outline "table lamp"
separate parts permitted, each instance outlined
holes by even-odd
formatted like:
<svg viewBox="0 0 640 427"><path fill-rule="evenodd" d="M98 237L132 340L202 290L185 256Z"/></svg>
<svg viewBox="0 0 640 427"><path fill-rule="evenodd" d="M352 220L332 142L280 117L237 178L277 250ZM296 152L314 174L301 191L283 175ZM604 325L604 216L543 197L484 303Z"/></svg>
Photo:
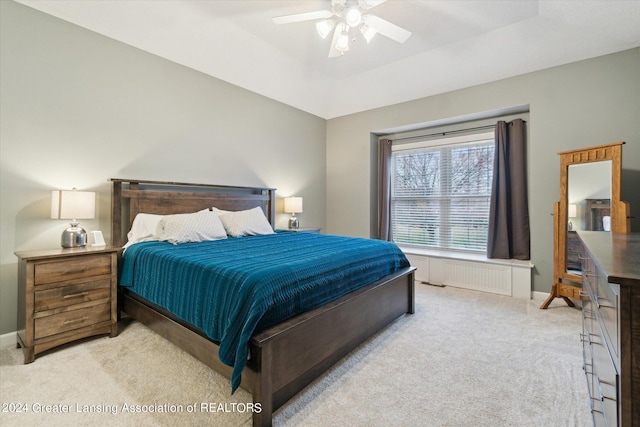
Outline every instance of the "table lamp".
<svg viewBox="0 0 640 427"><path fill-rule="evenodd" d="M284 200L284 213L291 213L291 216L289 220L289 229L293 230L297 230L299 227L299 221L295 215L303 212L303 201L302 197L285 197Z"/></svg>
<svg viewBox="0 0 640 427"><path fill-rule="evenodd" d="M52 219L70 219L70 227L63 232L61 238L61 245L63 248L84 247L87 243L87 233L79 224L78 219L93 219L95 216L95 192L87 192L77 191L75 188L71 191L52 191L51 214Z"/></svg>

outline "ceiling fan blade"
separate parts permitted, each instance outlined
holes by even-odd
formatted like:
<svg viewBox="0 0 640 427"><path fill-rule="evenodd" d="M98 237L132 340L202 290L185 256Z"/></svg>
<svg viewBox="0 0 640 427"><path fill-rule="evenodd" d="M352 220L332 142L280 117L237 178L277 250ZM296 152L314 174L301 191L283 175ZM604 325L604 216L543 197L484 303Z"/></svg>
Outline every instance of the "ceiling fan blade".
<svg viewBox="0 0 640 427"><path fill-rule="evenodd" d="M412 34L411 32L394 24L374 15L369 14L364 16L363 17L363 21L369 26L381 34L399 43L404 43Z"/></svg>
<svg viewBox="0 0 640 427"><path fill-rule="evenodd" d="M300 22L320 19L332 17L333 13L327 9L322 11L317 11L277 17L272 18L272 21L277 24L284 24Z"/></svg>
<svg viewBox="0 0 640 427"><path fill-rule="evenodd" d="M379 5L386 2L386 0L358 0L358 5L363 9L370 9Z"/></svg>

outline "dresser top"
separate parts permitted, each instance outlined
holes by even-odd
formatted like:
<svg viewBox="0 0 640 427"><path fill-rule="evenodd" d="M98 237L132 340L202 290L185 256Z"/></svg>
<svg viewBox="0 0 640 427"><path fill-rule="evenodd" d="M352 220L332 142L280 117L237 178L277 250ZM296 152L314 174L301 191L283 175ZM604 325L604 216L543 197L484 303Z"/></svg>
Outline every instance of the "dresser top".
<svg viewBox="0 0 640 427"><path fill-rule="evenodd" d="M616 283L623 285L629 285L640 286L640 233L616 233L592 231L579 231L578 234L599 267L605 272L608 277L609 282Z"/></svg>

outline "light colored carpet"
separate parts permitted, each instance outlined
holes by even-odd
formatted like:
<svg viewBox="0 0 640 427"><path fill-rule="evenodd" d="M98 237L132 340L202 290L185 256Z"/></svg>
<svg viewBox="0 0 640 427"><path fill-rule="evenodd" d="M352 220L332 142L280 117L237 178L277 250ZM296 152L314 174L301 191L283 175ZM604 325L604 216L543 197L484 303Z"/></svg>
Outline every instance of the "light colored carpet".
<svg viewBox="0 0 640 427"><path fill-rule="evenodd" d="M345 358L276 413L273 425L294 426L393 426L592 426L584 375L580 342L581 318L579 310L570 308L557 299L548 310L539 310L540 301L525 301L473 291L417 285L416 313L399 319ZM96 338L55 350L36 358L34 364L22 365L22 351L11 347L0 350L0 400L2 404L21 403L28 413L0 412L0 424L4 426L68 426L99 425L131 426L214 425L243 426L251 424L251 413L241 411L252 399L246 391L240 390L230 397L230 382L137 322L127 323L116 338ZM175 404L176 413L137 413L123 411L126 406L136 409L135 405L158 405L161 410ZM204 412L209 403L227 403L228 412ZM52 410L69 409L70 413L47 413L45 404ZM99 413L82 413L82 409L103 410Z"/></svg>

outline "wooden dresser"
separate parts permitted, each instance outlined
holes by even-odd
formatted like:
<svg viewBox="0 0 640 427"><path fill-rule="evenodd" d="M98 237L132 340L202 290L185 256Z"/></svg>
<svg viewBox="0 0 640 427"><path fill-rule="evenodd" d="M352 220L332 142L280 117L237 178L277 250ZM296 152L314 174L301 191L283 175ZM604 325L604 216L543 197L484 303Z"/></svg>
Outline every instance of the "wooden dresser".
<svg viewBox="0 0 640 427"><path fill-rule="evenodd" d="M109 334L113 337L117 335L117 300L116 296L118 248L107 247L93 247L15 252L19 259L18 285L18 345L24 349L24 364L33 362L35 355L65 343L94 335Z"/></svg>
<svg viewBox="0 0 640 427"><path fill-rule="evenodd" d="M583 344L584 366L590 397L592 415L595 426L640 426L640 233L578 232L585 248L583 262L583 288L581 293L583 308Z"/></svg>

